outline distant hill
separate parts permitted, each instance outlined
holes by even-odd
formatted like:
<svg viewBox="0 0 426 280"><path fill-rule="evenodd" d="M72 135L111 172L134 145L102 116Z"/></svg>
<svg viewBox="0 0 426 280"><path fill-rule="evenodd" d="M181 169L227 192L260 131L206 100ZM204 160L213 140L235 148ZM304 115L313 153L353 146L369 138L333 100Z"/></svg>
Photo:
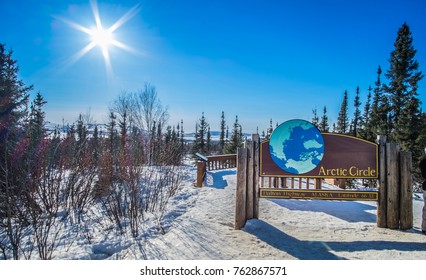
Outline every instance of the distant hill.
<svg viewBox="0 0 426 280"><path fill-rule="evenodd" d="M45 126L49 134L53 134L54 131L57 130L59 131L61 135L65 135L68 133L72 126L72 124L58 124L50 122L47 122ZM107 125L105 124L88 124L87 127L88 131L88 135L91 136L93 135L95 127L97 126L100 135L106 135L107 131ZM184 139L187 141L194 141L195 139L195 132L187 132L189 133L184 133ZM219 141L221 132L219 131L211 131L211 140L214 141ZM251 139L251 134L249 133L243 133L243 134L247 139Z"/></svg>
<svg viewBox="0 0 426 280"><path fill-rule="evenodd" d="M220 140L220 136L221 132L219 131L211 131L211 140L214 141L218 141ZM194 141L195 139L195 132L190 132L192 133L184 133L184 139L190 141ZM243 133L243 134L247 139L251 139L251 134L249 133ZM230 134L229 137L231 136Z"/></svg>

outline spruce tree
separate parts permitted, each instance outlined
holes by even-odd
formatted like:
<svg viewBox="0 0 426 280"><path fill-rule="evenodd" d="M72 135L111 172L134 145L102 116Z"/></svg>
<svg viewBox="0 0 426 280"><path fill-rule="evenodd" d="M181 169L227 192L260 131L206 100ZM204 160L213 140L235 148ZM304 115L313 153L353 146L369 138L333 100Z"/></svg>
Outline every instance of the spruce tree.
<svg viewBox="0 0 426 280"><path fill-rule="evenodd" d="M210 153L212 148L211 135L210 126L208 126L206 140L206 151L209 155Z"/></svg>
<svg viewBox="0 0 426 280"><path fill-rule="evenodd" d="M358 128L360 121L361 117L361 113L360 108L361 104L359 95L360 91L359 92L359 87L357 87L354 102L354 107L355 109L353 122L352 133L353 131L353 136L357 137L358 135Z"/></svg>
<svg viewBox="0 0 426 280"><path fill-rule="evenodd" d="M243 141L242 128L238 121L238 117L237 115L233 126L232 135L230 140L229 143L227 143L225 150L226 153L229 154L236 153L238 148L243 146Z"/></svg>
<svg viewBox="0 0 426 280"><path fill-rule="evenodd" d="M24 164L27 171L31 176L31 180L33 185L37 184L37 181L40 179L42 167L42 162L45 157L48 153L47 140L46 142L45 113L43 107L46 103L40 93L38 92L35 99L31 104L28 125L26 131L28 143L27 151L27 156ZM51 143L54 143L53 139Z"/></svg>
<svg viewBox="0 0 426 280"><path fill-rule="evenodd" d="M180 127L180 143L182 152L183 154L184 146L184 135L183 120L181 120Z"/></svg>
<svg viewBox="0 0 426 280"><path fill-rule="evenodd" d="M370 141L374 141L375 137L373 132L371 128L371 124L370 120L371 116L371 91L373 90L371 86L369 86L368 91L367 99L364 107L364 111L360 121L360 131L359 136L364 139Z"/></svg>
<svg viewBox="0 0 426 280"><path fill-rule="evenodd" d="M423 77L422 73L419 69L419 64L415 57L416 51L413 45L413 38L408 24L404 23L399 29L397 33L397 37L394 43L394 49L391 53L389 61L390 65L389 69L386 73L386 76L389 81L389 85L385 86L385 90L389 95L391 106L390 124L393 124L391 135L394 140L400 143L402 150L410 151L417 153L418 148L415 144L416 140L419 136L421 116L420 105L420 101L417 96L418 84Z"/></svg>
<svg viewBox="0 0 426 280"><path fill-rule="evenodd" d="M224 151L226 140L225 135L226 137L226 123L225 118L224 111L222 111L220 127L221 132L220 133L220 138L219 143L220 149L220 153L223 153Z"/></svg>
<svg viewBox="0 0 426 280"><path fill-rule="evenodd" d="M416 139L417 143L416 143L420 150L420 154L418 155L424 155L426 147L426 113L424 112L422 112L421 117L421 123L420 134L418 138Z"/></svg>
<svg viewBox="0 0 426 280"><path fill-rule="evenodd" d="M110 164L113 165L116 152L117 128L116 130L116 126L117 124L116 121L116 116L111 110L109 117L109 122L107 125L108 136L109 140L108 151L108 157L110 161Z"/></svg>
<svg viewBox="0 0 426 280"><path fill-rule="evenodd" d="M35 98L30 107L30 113L28 126L27 131L29 135L30 139L30 145L35 145L39 142L44 138L46 133L45 124L45 113L43 107L47 102L43 98L39 91Z"/></svg>
<svg viewBox="0 0 426 280"><path fill-rule="evenodd" d="M199 122L196 123L196 135L193 147L193 154L197 153L206 154L207 152L206 142L208 129L208 124L205 117L203 112Z"/></svg>
<svg viewBox="0 0 426 280"><path fill-rule="evenodd" d="M24 140L24 133L28 111L27 109L29 97L29 91L32 90L32 86L26 86L18 77L19 68L16 61L12 57L13 53L12 50L6 51L5 45L0 43L0 222L1 231L3 235L0 241L0 248L3 248L3 254L4 258L10 258L19 259L19 253L20 245L24 232L23 224L28 224L28 218L23 208L25 200L28 195L26 184L28 180L28 173L22 171L22 166L27 165L26 158L27 146ZM11 250L8 252L4 250L7 246Z"/></svg>
<svg viewBox="0 0 426 280"><path fill-rule="evenodd" d="M267 128L267 133L266 137L269 139L273 132L272 119L270 119L270 124L268 130Z"/></svg>
<svg viewBox="0 0 426 280"><path fill-rule="evenodd" d="M390 117L390 110L391 110L388 96L384 92L384 87L381 81L381 77L382 71L379 65L377 72L377 77L373 91L374 93L373 99L371 107L370 126L372 132L376 136L378 135L389 136L390 132L390 127L391 125L389 115Z"/></svg>
<svg viewBox="0 0 426 280"><path fill-rule="evenodd" d="M329 124L328 122L327 109L325 105L323 109L323 114L321 118L321 120L319 126L319 130L322 132L328 132L329 130Z"/></svg>
<svg viewBox="0 0 426 280"><path fill-rule="evenodd" d="M341 104L340 110L338 116L337 124L337 128L336 129L338 133L346 134L348 131L349 126L348 113L348 94L346 90L345 89L343 100Z"/></svg>
<svg viewBox="0 0 426 280"><path fill-rule="evenodd" d="M88 134L86 125L84 123L82 115L80 114L76 124L77 140L77 151L75 152L80 152L84 145Z"/></svg>
<svg viewBox="0 0 426 280"><path fill-rule="evenodd" d="M317 128L319 125L319 118L317 113L317 109L316 108L312 110L313 115L312 120L312 124L316 126Z"/></svg>

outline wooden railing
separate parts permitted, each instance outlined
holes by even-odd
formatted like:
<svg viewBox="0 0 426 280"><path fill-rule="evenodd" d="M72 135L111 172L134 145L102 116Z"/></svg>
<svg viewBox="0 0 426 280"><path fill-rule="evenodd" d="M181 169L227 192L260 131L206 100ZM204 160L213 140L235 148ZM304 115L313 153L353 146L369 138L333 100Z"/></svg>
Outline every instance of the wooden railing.
<svg viewBox="0 0 426 280"><path fill-rule="evenodd" d="M220 170L224 169L235 168L237 164L237 161L236 154L229 154L225 155L221 155L209 156L203 158L207 158L207 161L202 159L197 161L197 180L195 184L194 185L198 187L202 187L203 182L205 178L206 172L208 170Z"/></svg>
<svg viewBox="0 0 426 280"><path fill-rule="evenodd" d="M316 178L312 179L308 178L302 178L294 177L288 178L276 177L261 177L260 180L260 187L265 188L284 188L297 189L295 188L302 189L310 189L311 187L311 181L314 184L313 189L321 189L322 187L322 179L320 178ZM290 181L289 183L287 179L291 180Z"/></svg>
<svg viewBox="0 0 426 280"><path fill-rule="evenodd" d="M237 164L237 161L236 154L228 154L226 155L222 155L208 156L207 169L208 170L219 170L224 169L235 168Z"/></svg>
<svg viewBox="0 0 426 280"><path fill-rule="evenodd" d="M224 155L218 155L203 157L208 160L201 160L197 161L197 180L194 185L201 188L207 171L215 170L219 170L232 168L236 168L237 164L237 154L228 154ZM311 182L315 183L313 189L321 189L322 179L296 178L288 178L291 182L288 182L287 178L274 177L260 177L260 187L265 188L273 188L310 189Z"/></svg>

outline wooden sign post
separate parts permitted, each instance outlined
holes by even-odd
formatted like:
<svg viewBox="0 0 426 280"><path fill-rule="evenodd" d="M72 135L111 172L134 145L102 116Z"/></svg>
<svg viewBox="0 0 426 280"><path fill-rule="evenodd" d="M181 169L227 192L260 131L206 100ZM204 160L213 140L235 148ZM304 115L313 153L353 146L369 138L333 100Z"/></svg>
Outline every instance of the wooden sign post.
<svg viewBox="0 0 426 280"><path fill-rule="evenodd" d="M368 200L377 201L377 226L381 228L400 229L405 230L413 227L412 197L412 157L410 152L401 152L399 146L395 143L388 143L385 137L379 136L377 153L378 161L374 169L363 168L361 172L348 169L348 173L356 173L359 179L363 174L370 175L374 172L373 178L377 178L378 191L347 191L343 190L333 191L321 190L322 177L314 176L314 188L309 189L309 177L306 178L306 189L301 189L302 178L296 175L299 187L295 190L294 177L291 177L291 184L287 183L287 177L268 176L262 175L261 171L270 170L276 172L277 168L270 165L265 169L262 165L262 155L261 148L264 142L260 143L259 137L256 133L252 138L253 140L247 143L247 147L238 149L237 158L237 184L235 218L235 229L241 229L248 219L259 218L259 198L314 199L347 200ZM346 169L328 168L323 167L325 171L345 173ZM269 188L263 188L264 178L269 180ZM260 188L258 178L262 179ZM323 172L319 166L319 170L314 172Z"/></svg>

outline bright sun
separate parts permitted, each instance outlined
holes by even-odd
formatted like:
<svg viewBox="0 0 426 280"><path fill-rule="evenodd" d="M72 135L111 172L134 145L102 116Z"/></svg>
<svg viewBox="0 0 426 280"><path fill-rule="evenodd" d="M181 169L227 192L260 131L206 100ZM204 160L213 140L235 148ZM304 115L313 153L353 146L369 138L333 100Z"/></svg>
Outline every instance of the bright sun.
<svg viewBox="0 0 426 280"><path fill-rule="evenodd" d="M111 32L102 28L97 28L92 30L92 34L90 34L92 38L92 42L99 46L103 49L108 48L108 46L113 44L114 40L114 39Z"/></svg>
<svg viewBox="0 0 426 280"><path fill-rule="evenodd" d="M91 7L96 24L96 26L92 28L89 28L63 18L58 18L63 21L72 27L89 35L90 37L90 43L87 45L72 57L69 63L72 64L78 60L95 47L98 46L101 48L105 64L106 69L109 74L112 74L112 69L109 54L109 49L113 46L118 47L127 51L132 52L136 52L135 50L123 43L115 39L113 34L116 30L133 17L139 12L139 5L136 5L114 23L114 24L107 28L104 28L102 25L100 16L96 0L90 0Z"/></svg>
<svg viewBox="0 0 426 280"><path fill-rule="evenodd" d="M108 30L106 30L101 27L97 27L90 30L92 31L90 35L93 43L102 48L103 53L108 50L109 46L114 44L114 42L113 33Z"/></svg>

